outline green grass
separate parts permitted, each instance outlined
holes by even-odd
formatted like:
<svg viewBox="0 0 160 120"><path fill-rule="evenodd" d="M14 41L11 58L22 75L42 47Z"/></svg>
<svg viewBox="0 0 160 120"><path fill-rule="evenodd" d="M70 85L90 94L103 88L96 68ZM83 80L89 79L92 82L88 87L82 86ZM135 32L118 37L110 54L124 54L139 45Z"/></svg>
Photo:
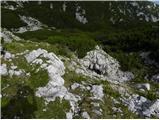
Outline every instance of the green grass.
<svg viewBox="0 0 160 120"><path fill-rule="evenodd" d="M16 117L17 115L20 118L34 118L34 114L33 113L36 109L36 105L33 91L32 90L29 86L17 85L17 90L16 94L13 97L9 96L9 98L10 98L8 103L2 107L2 118L8 118L12 119ZM32 101L28 101L28 97L29 95L32 99Z"/></svg>
<svg viewBox="0 0 160 120"><path fill-rule="evenodd" d="M115 115L115 120L116 119L127 119L125 118L130 119L135 119L140 118L142 117L138 116L130 111L129 112L128 107L123 105L122 103L114 105L113 102L114 101L110 98L111 97L107 95L107 97L105 94L104 101L101 105L103 111L103 115L101 116L101 120L102 118L105 119L112 119L114 118L113 115ZM121 109L122 111L122 113L118 112L114 112L112 109L114 106ZM124 115L121 115L122 114Z"/></svg>
<svg viewBox="0 0 160 120"><path fill-rule="evenodd" d="M38 110L34 112L35 114L35 118L42 119L64 119L66 118L66 114L64 113L69 112L70 107L69 102L64 100L60 101L60 99L56 99L55 101L51 102L50 103L46 105L44 104L44 100L41 98L36 98L37 102L37 104ZM46 109L46 111L43 111L43 109Z"/></svg>
<svg viewBox="0 0 160 120"><path fill-rule="evenodd" d="M38 42L26 41L20 40L22 41L12 41L12 43L5 43L4 46L6 49L6 50L11 51L11 53L15 54L16 53L20 53L26 51L24 50L28 50L30 51L35 50L39 48L41 48L47 50L48 52L52 52L56 54L56 55L60 55L69 57L73 54L72 53L67 47L57 44L51 45L53 44L49 44L46 42Z"/></svg>
<svg viewBox="0 0 160 120"><path fill-rule="evenodd" d="M74 32L70 32L66 30L62 30L64 29L57 31L59 30L52 30L52 31L44 29L45 30L40 30L29 32L28 32L21 34L16 34L23 38L27 40L29 39L29 40L37 42L44 42L48 43L52 45L59 45L59 48L64 48L66 47L73 52L74 52L81 58L85 56L87 52L91 50L95 47L96 43L94 39L88 34L84 32L74 30L76 31Z"/></svg>
<svg viewBox="0 0 160 120"><path fill-rule="evenodd" d="M158 84L153 81L140 79L134 79L136 80L132 80L132 81L127 83L129 87L130 85L131 87L130 86L132 92L133 91L135 93L140 94L138 95L143 96L150 100L154 100L159 99L159 95L155 92L159 91L159 84ZM145 92L138 90L140 89L136 89L136 85L141 83L149 83L150 85L150 90L149 91L147 90L143 91Z"/></svg>
<svg viewBox="0 0 160 120"><path fill-rule="evenodd" d="M47 85L47 84L49 80L48 73L46 70L41 70L35 73L35 71L31 72L31 74L29 75L31 75L28 80L28 84L30 84L31 88L34 89L36 90L34 91L36 91L38 87L45 87L43 86Z"/></svg>
<svg viewBox="0 0 160 120"><path fill-rule="evenodd" d="M2 100L1 98L2 107L1 105L2 111L2 118L14 118L14 116L18 116L21 118L26 118L24 119L31 118L65 118L65 112L69 111L70 106L68 102L64 100L61 103L59 99L58 99L54 102L49 103L47 107L47 112L43 113L41 108L40 110L40 106L44 105L44 100L39 100L41 99L35 96L35 91L36 91L38 87L42 87L46 85L48 83L48 79L49 80L47 71L43 69L36 73L34 73L36 72L30 68L32 67L28 68L27 65L26 61L21 60L23 59L20 55L19 61L14 60L13 62L19 67L23 67L24 71L26 68L31 74L31 76L30 77L24 76L11 76L13 77L6 76L2 76L1 82L2 88ZM10 86L6 88L5 88L8 84ZM8 96L3 96L5 95L7 95Z"/></svg>
<svg viewBox="0 0 160 120"><path fill-rule="evenodd" d="M80 82L85 81L86 83L87 79L81 75L79 75L72 71L67 71L69 72L65 73L63 77L65 81L65 86L68 87L74 83L76 82L77 83L82 83Z"/></svg>

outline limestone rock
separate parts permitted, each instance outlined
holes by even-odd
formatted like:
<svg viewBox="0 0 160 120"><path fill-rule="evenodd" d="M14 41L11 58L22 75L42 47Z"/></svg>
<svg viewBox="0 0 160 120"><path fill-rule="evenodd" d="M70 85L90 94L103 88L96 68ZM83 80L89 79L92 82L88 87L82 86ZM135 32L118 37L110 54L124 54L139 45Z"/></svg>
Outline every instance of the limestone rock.
<svg viewBox="0 0 160 120"><path fill-rule="evenodd" d="M93 85L92 88L91 93L93 93L93 97L94 95L93 99L103 100L102 99L104 95L103 90L103 89L102 85Z"/></svg>
<svg viewBox="0 0 160 120"><path fill-rule="evenodd" d="M148 90L149 92L150 88L150 84L148 83L144 83L142 84L138 84L136 87L140 89Z"/></svg>
<svg viewBox="0 0 160 120"><path fill-rule="evenodd" d="M11 32L9 31L5 28L3 30L2 28L1 35L3 39L4 37L4 42L11 42L13 40L22 40L20 38L16 36Z"/></svg>
<svg viewBox="0 0 160 120"><path fill-rule="evenodd" d="M87 89L86 88L84 85L77 83L75 83L71 85L71 89L74 90L77 88L83 89Z"/></svg>
<svg viewBox="0 0 160 120"><path fill-rule="evenodd" d="M99 46L96 46L96 49L87 53L87 55L82 59L78 60L81 67L80 67L76 69L76 73L79 73L88 76L92 78L99 78L104 80L108 80L108 81L116 83L118 82L122 82L133 79L134 77L134 75L130 72L123 72L119 69L120 67L119 62L115 59L102 50Z"/></svg>
<svg viewBox="0 0 160 120"><path fill-rule="evenodd" d="M64 76L65 70L64 72L65 68L63 62L53 53L49 53L45 50L40 48L39 49L31 51L31 52L25 55L27 61L32 64L39 64L41 65L39 69L42 68L47 70L49 77L49 81L46 86L42 87L39 87L37 91L36 92L36 96L41 97L43 97L47 102L54 101L56 97L59 97L61 100L64 99L68 101L69 101L71 108L69 113L66 113L66 117L71 118L74 113L78 112L79 108L78 107L78 103L77 103L81 98L77 95L73 95L75 94L70 93L64 85L64 80L62 77L63 74ZM46 62L45 62L41 59L46 59Z"/></svg>
<svg viewBox="0 0 160 120"><path fill-rule="evenodd" d="M154 115L158 117L159 115L159 99L155 100L157 101L152 102L148 109L144 110L143 113L145 116L150 117L152 116L150 115Z"/></svg>
<svg viewBox="0 0 160 120"><path fill-rule="evenodd" d="M97 110L93 110L94 113L98 115L102 115L102 113L101 112Z"/></svg>
<svg viewBox="0 0 160 120"><path fill-rule="evenodd" d="M34 50L25 56L26 60L28 61L26 62L31 62L41 55L42 54L44 54L48 52L42 49L36 49L38 50Z"/></svg>
<svg viewBox="0 0 160 120"><path fill-rule="evenodd" d="M87 112L83 112L82 115L83 118L86 119L90 119L90 117L88 113Z"/></svg>
<svg viewBox="0 0 160 120"><path fill-rule="evenodd" d="M40 22L34 18L30 17L22 16L20 14L20 19L27 24L27 26L21 27L17 29L13 29L12 31L16 33L23 33L29 31L33 31L38 30L43 28L41 27L46 27L46 25L44 25Z"/></svg>
<svg viewBox="0 0 160 120"><path fill-rule="evenodd" d="M73 115L73 113L71 112L67 112L66 115L67 120L68 119L72 119Z"/></svg>
<svg viewBox="0 0 160 120"><path fill-rule="evenodd" d="M1 66L0 64L0 75L7 75L8 73L7 69L7 65L6 64L2 64Z"/></svg>
<svg viewBox="0 0 160 120"><path fill-rule="evenodd" d="M140 96L136 94L133 94L133 95L128 98L127 98L124 100L122 100L125 105L128 106L128 109L133 112L143 116L150 117L152 115L158 116L159 114L159 106L158 108L159 104L159 100L153 101L148 100L144 97Z"/></svg>
<svg viewBox="0 0 160 120"><path fill-rule="evenodd" d="M159 74L155 74L157 75L153 75L151 79L152 80L156 82L159 82Z"/></svg>

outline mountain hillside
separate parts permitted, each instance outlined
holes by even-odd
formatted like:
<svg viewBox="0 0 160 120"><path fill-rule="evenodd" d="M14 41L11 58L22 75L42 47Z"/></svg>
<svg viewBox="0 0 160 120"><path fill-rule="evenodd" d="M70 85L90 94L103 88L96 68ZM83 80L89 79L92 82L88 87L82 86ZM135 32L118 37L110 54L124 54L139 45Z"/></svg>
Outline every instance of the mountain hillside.
<svg viewBox="0 0 160 120"><path fill-rule="evenodd" d="M25 24L20 20L19 15L25 16L29 16L37 19L43 23L49 26L59 28L79 28L85 30L93 30L111 28L113 27L117 29L118 28L122 29L122 25L124 29L128 28L133 27L136 25L143 25L146 23L154 23L158 22L158 5L154 3L145 1L141 2L135 1L113 2L115 1L103 2L104 1L98 2L62 2L64 1L58 2L47 2L43 1L35 2L37 1L33 2L16 2L18 3L12 2L2 2L2 26L10 28L15 27L15 21L7 23L6 18L7 20L10 16L11 17L15 18L11 20L18 20L19 18L19 22L17 27L22 26ZM3 15L3 10L5 13L4 17ZM10 10L6 10L7 7ZM12 22L13 26L11 24ZM12 16L10 15L13 14Z"/></svg>
<svg viewBox="0 0 160 120"><path fill-rule="evenodd" d="M0 67L1 83L1 118L16 119L33 119L98 119L130 119L159 118L159 28L159 5L148 1L107 1L87 2L81 1L77 2L73 1L24 1L1 1L1 44L0 48L1 52L1 63Z"/></svg>

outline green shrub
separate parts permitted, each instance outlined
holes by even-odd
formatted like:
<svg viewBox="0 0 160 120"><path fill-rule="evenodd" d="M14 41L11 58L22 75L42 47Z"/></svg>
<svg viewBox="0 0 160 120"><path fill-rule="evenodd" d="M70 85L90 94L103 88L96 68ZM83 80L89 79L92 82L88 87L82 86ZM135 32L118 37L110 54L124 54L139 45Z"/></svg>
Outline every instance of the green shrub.
<svg viewBox="0 0 160 120"><path fill-rule="evenodd" d="M70 108L70 105L68 101L64 100L61 101L60 99L56 98L56 100L52 102L48 102L50 103L47 105L46 105L43 103L46 101L42 100L44 98L40 98L36 97L37 105L38 108L37 111L33 112L35 113L35 118L42 119L65 119L66 117L66 112L68 112ZM43 109L46 109L46 111L43 111Z"/></svg>
<svg viewBox="0 0 160 120"><path fill-rule="evenodd" d="M20 18L16 12L14 11L2 8L1 9L1 14L2 12L1 17L1 23L2 27L7 28L18 28L26 25L26 23L24 23L24 22L20 20Z"/></svg>
<svg viewBox="0 0 160 120"><path fill-rule="evenodd" d="M78 35L80 36L64 36L66 37L62 36L52 36L47 39L47 42L51 44L58 44L66 46L72 51L76 52L78 56L79 57L81 58L85 56L86 55L86 51L87 52L94 48L96 44L95 41L87 36L83 35Z"/></svg>
<svg viewBox="0 0 160 120"><path fill-rule="evenodd" d="M36 88L41 87L43 87L48 83L49 79L48 74L46 70L41 70L38 72L36 74L34 70L33 72L32 70L31 75L28 81L30 86L32 86L32 88L36 90Z"/></svg>
<svg viewBox="0 0 160 120"><path fill-rule="evenodd" d="M134 54L125 54L124 52L120 51L118 52L113 52L109 53L109 54L118 60L121 66L121 69L125 71L130 71L134 69L137 69L138 70L143 67L142 61L141 61L140 57L136 54L132 53Z"/></svg>

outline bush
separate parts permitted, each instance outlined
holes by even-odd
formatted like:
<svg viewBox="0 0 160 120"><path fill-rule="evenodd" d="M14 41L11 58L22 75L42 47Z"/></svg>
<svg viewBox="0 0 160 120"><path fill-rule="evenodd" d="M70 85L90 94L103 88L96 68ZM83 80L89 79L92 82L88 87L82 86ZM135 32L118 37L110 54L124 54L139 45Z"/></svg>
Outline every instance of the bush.
<svg viewBox="0 0 160 120"><path fill-rule="evenodd" d="M85 56L86 55L86 51L87 52L94 48L96 44L96 42L92 39L87 36L80 35L78 36L52 36L47 39L47 42L51 44L59 44L63 46L67 46L70 50L76 52L78 56L79 57L81 58Z"/></svg>
<svg viewBox="0 0 160 120"><path fill-rule="evenodd" d="M121 66L121 69L124 71L129 71L135 69L139 69L143 67L142 61L141 61L140 57L136 54L132 53L134 54L125 54L124 52L120 51L118 52L114 52L113 54L113 52L109 54L118 60Z"/></svg>
<svg viewBox="0 0 160 120"><path fill-rule="evenodd" d="M135 52L144 50L149 51L158 51L158 42L159 44L158 35L158 29L154 28L143 28L145 29L137 30L133 30L118 32L113 32L106 35L100 36L100 35L96 37L96 40L101 42L101 44L103 44L106 49L106 45L110 46L112 49L113 47L115 48L113 52L119 50L121 50L125 52Z"/></svg>
<svg viewBox="0 0 160 120"><path fill-rule="evenodd" d="M31 76L28 81L29 83L32 87L32 88L36 90L38 87L43 87L48 83L49 79L48 74L46 70L40 70L39 72L35 73L36 72L31 72Z"/></svg>
<svg viewBox="0 0 160 120"><path fill-rule="evenodd" d="M8 29L13 28L18 28L26 25L27 24L20 20L20 19L17 13L13 11L6 9L2 8L1 11L2 9L1 14L2 12L1 17L1 24L3 28L10 28Z"/></svg>

